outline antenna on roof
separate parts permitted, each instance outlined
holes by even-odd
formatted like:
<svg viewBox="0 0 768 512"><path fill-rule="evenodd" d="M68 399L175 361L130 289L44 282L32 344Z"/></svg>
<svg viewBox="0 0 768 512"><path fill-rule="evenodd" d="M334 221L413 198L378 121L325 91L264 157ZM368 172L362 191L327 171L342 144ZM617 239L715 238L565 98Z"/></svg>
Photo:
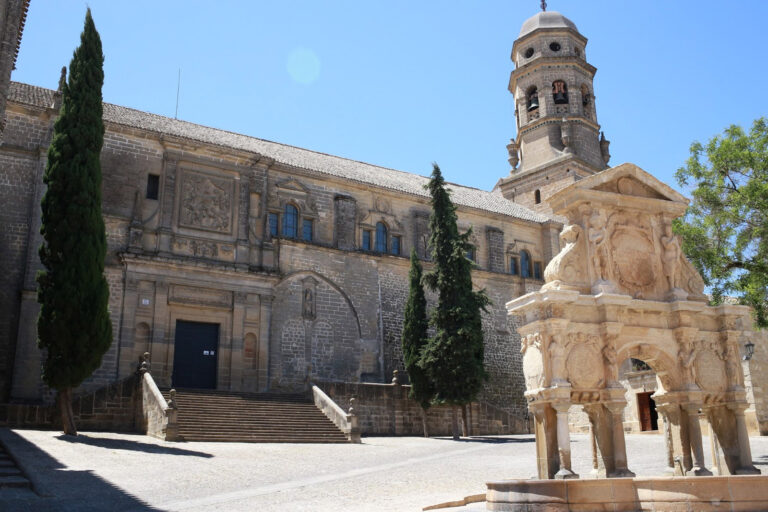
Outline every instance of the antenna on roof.
<svg viewBox="0 0 768 512"><path fill-rule="evenodd" d="M179 67L177 85L176 107L175 112L174 119L177 119L178 113L179 94L180 88L180 82L181 70Z"/></svg>
<svg viewBox="0 0 768 512"><path fill-rule="evenodd" d="M545 0L542 0L541 3L541 7L542 11L546 11L547 4Z"/></svg>

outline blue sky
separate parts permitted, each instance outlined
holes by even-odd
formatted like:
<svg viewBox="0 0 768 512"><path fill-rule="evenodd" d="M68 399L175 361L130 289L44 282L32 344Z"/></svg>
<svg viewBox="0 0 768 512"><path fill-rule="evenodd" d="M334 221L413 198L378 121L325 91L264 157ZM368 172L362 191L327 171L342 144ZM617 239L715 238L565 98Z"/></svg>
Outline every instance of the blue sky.
<svg viewBox="0 0 768 512"><path fill-rule="evenodd" d="M436 160L449 181L489 190L509 170L505 146L515 134L512 96L506 89L512 65L509 52L524 20L539 11L539 0L476 1L283 1L279 2L171 0L88 1L106 53L104 101L172 117L175 111L178 73L181 68L178 117L185 120L393 168L427 175ZM624 0L550 0L547 8L567 15L587 38L586 59L598 68L595 83L597 117L611 143L612 166L630 160L675 187L673 174L685 161L691 141L705 141L732 123L746 126L768 111L768 68L765 64L767 1ZM32 0L13 80L55 88L61 66L68 65L82 29L86 3L79 0Z"/></svg>

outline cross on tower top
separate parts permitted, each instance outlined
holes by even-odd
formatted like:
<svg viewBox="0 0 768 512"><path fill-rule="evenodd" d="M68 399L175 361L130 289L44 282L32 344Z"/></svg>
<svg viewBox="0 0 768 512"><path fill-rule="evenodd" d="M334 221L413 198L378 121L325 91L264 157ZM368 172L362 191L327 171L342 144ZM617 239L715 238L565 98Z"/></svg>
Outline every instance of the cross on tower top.
<svg viewBox="0 0 768 512"><path fill-rule="evenodd" d="M542 11L546 11L547 4L545 0L541 0L541 7Z"/></svg>

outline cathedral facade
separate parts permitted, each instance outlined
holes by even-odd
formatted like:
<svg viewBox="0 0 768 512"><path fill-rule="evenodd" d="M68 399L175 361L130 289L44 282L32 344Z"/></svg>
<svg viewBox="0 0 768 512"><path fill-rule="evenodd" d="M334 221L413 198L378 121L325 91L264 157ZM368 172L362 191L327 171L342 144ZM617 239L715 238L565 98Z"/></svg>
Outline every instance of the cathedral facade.
<svg viewBox="0 0 768 512"><path fill-rule="evenodd" d="M114 341L99 370L82 387L93 389L131 374L143 352L150 352L153 375L160 385L254 392L302 390L307 381L389 382L395 370L403 371L400 336L408 287L409 254L413 248L429 268L428 233L429 203L425 177L228 132L110 104L104 104L105 138L101 157L103 177L103 212L109 241L105 273L109 282ZM521 418L527 415L519 335L505 308L506 301L542 287L546 265L558 253L561 222L547 206L546 197L579 180L608 168L608 143L600 132L592 80L597 69L586 61L586 39L572 22L557 12L540 12L525 22L511 52L515 67L508 86L516 101L517 135L508 146L512 171L490 191L449 183L462 231L472 228L474 249L466 255L477 264L472 277L476 288L485 288L493 304L483 318L487 381L480 400ZM60 91L12 82L7 92L6 125L0 150L0 223L4 239L0 256L0 341L1 361L0 401L39 401L51 398L40 377L41 354L36 345L36 289L42 180L53 126L60 104Z"/></svg>

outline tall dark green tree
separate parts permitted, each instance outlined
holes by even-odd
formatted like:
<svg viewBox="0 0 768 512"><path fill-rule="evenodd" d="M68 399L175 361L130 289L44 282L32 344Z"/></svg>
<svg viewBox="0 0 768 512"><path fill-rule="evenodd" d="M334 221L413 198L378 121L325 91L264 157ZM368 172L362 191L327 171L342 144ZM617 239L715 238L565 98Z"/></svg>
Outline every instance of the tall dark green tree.
<svg viewBox="0 0 768 512"><path fill-rule="evenodd" d="M734 125L726 129L722 135L715 136L705 145L695 141L690 147L691 155L685 166L677 171L676 177L682 186L692 186L692 201L685 216L674 223L675 231L682 237L682 249L701 274L705 282L710 288L715 304L720 303L728 296L736 296L741 303L754 307L756 325L763 328L768 327L768 118L755 120L749 133Z"/></svg>
<svg viewBox="0 0 768 512"><path fill-rule="evenodd" d="M481 314L490 302L484 290L474 291L472 287L471 269L473 264L467 257L467 252L474 248L470 242L471 229L462 235L458 232L456 209L450 198L444 179L437 164L433 164L433 170L428 187L431 197L432 212L429 223L431 232L430 239L434 269L425 275L424 281L430 289L438 292L438 301L430 320L435 329L435 336L430 338L422 353L421 364L435 388L436 401L453 405L453 436L458 439L457 406L464 405L475 399L487 377L483 364L484 352Z"/></svg>
<svg viewBox="0 0 768 512"><path fill-rule="evenodd" d="M404 325L402 337L402 345L405 365L410 381L411 387L409 396L420 404L422 411L422 419L424 436L428 438L428 432L426 418L426 411L431 405L434 395L434 386L426 373L420 364L423 349L428 340L428 329L427 304L422 283L423 270L416 253L415 249L412 249L409 276L409 293L404 312Z"/></svg>
<svg viewBox="0 0 768 512"><path fill-rule="evenodd" d="M48 386L57 390L64 433L77 435L72 413L71 397L72 389L78 386L100 366L103 355L111 344L112 332L108 308L109 289L104 274L104 261L106 250L105 228L101 212L101 178L100 157L104 132L102 117L103 54L100 38L88 9L79 47L75 51L70 65L68 82L63 84L61 112L55 123L44 178L47 189L41 203L42 213L41 231L44 241L39 253L44 269L38 275L38 301L41 306L38 322L38 344L47 354L43 366L43 379Z"/></svg>

